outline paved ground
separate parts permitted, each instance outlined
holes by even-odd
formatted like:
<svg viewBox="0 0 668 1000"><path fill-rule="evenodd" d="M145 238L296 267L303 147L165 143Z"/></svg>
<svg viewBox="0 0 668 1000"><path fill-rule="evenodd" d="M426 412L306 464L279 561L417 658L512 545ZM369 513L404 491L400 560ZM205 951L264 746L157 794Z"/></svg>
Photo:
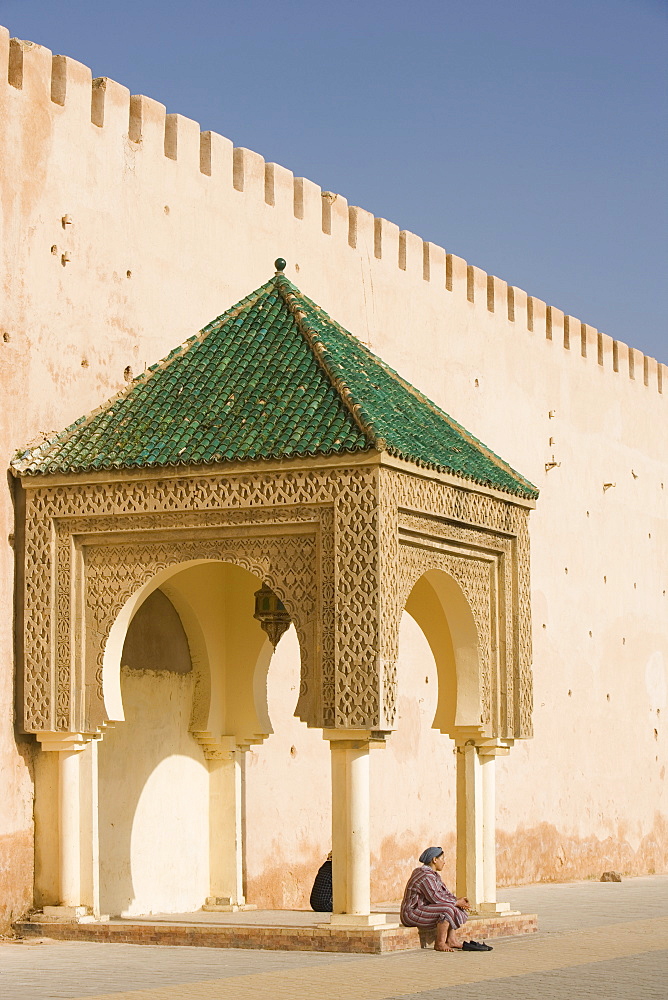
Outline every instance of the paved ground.
<svg viewBox="0 0 668 1000"><path fill-rule="evenodd" d="M5 1000L226 1000L461 1000L499 1000L509 996L514 1000L597 1000L665 1000L668 995L668 875L626 880L620 884L593 882L524 887L502 893L516 909L539 913L540 934L496 941L492 953L441 954L426 950L380 956L330 955L296 952L271 952L80 943L5 944L0 947L0 999Z"/></svg>

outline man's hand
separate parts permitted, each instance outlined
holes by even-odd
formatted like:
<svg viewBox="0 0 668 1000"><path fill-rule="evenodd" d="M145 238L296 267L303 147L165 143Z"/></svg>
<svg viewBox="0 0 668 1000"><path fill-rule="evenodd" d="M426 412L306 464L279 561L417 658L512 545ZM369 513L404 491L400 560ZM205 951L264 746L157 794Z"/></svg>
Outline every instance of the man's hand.
<svg viewBox="0 0 668 1000"><path fill-rule="evenodd" d="M464 897L457 899L455 904L457 907L466 911L470 910L471 908L468 898Z"/></svg>

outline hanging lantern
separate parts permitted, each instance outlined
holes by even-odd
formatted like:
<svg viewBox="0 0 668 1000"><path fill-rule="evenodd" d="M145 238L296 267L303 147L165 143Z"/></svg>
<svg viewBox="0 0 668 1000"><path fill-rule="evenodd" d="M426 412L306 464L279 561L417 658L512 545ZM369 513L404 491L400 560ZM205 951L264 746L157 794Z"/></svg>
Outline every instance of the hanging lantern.
<svg viewBox="0 0 668 1000"><path fill-rule="evenodd" d="M290 626L291 622L290 615L281 601L271 588L263 584L262 588L255 592L255 609L254 618L258 620L261 627L266 633L275 649L281 637Z"/></svg>

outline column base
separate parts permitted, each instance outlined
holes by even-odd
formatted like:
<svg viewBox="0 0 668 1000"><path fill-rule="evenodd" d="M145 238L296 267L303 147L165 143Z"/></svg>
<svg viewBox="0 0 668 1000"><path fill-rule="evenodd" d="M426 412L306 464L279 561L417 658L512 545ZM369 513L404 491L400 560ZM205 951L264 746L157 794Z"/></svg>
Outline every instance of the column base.
<svg viewBox="0 0 668 1000"><path fill-rule="evenodd" d="M230 897L217 897L213 896L207 898L205 903L201 909L206 912L229 912L252 911L257 909L256 904L250 904L246 903L244 897L240 897L236 902Z"/></svg>
<svg viewBox="0 0 668 1000"><path fill-rule="evenodd" d="M32 914L29 919L32 922L40 923L47 922L59 923L66 922L74 923L87 922L92 922L96 919L92 914L89 907L83 906L47 906L43 907L42 912Z"/></svg>
<svg viewBox="0 0 668 1000"><path fill-rule="evenodd" d="M476 911L481 915L499 915L508 916L515 915L520 911L512 911L509 903L503 902L482 902L476 907Z"/></svg>
<svg viewBox="0 0 668 1000"><path fill-rule="evenodd" d="M388 924L386 915L381 913L363 914L336 914L333 913L328 924L319 924L318 927L336 927L344 929L382 928L386 929L400 926L397 924Z"/></svg>

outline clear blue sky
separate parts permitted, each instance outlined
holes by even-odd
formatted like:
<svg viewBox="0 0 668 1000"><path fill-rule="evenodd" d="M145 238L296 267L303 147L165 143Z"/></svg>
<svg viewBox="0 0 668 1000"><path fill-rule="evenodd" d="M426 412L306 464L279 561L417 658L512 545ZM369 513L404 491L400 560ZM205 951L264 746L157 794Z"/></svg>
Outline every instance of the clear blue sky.
<svg viewBox="0 0 668 1000"><path fill-rule="evenodd" d="M192 0L178 5L150 0L66 0L0 0L0 21L15 34L90 65L95 76L108 76L220 133L365 208L387 218L608 333L668 363L668 207L667 190L668 0L383 0L343 0L327 4L314 0Z"/></svg>

